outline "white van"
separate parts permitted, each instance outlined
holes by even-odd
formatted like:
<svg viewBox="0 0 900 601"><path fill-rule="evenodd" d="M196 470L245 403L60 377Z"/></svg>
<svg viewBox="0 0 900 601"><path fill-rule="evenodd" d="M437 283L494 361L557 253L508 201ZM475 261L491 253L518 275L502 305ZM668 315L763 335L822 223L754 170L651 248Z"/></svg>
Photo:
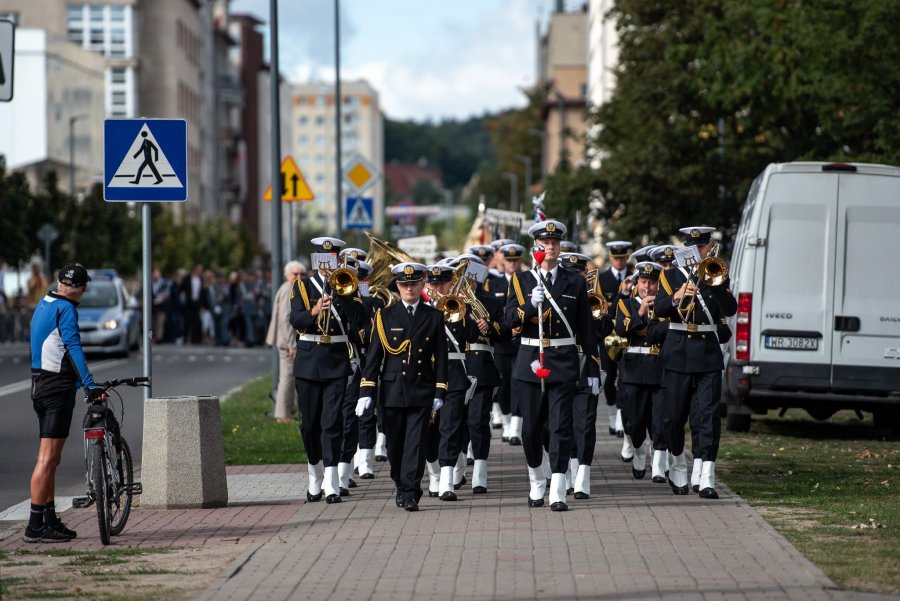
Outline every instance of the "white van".
<svg viewBox="0 0 900 601"><path fill-rule="evenodd" d="M751 186L735 241L730 270L733 291L738 301L738 313L728 321L734 335L727 345L730 357L724 374L723 397L727 405L727 429L747 432L751 414L778 408L803 407L816 419L826 419L840 408L874 412L876 425L900 429L900 168L885 165L797 162L769 165Z"/></svg>

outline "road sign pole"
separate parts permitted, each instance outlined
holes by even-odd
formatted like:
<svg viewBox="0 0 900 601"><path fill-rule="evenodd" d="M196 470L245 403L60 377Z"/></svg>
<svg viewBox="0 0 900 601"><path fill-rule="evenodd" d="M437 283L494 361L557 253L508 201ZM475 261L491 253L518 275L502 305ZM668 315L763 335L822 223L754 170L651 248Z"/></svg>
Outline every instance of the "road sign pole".
<svg viewBox="0 0 900 601"><path fill-rule="evenodd" d="M151 227L151 212L150 203L142 202L142 256L143 282L142 286L143 340L143 376L152 377L152 288ZM152 397L152 381L144 389L144 401Z"/></svg>
<svg viewBox="0 0 900 601"><path fill-rule="evenodd" d="M336 224L337 228L336 235L340 237L342 232L341 226L343 205L342 198L342 143L341 136L342 128L341 117L342 101L340 67L340 28L339 21L340 13L339 0L335 0L334 4L335 12L335 66L336 70L335 87L335 143L336 147L335 162L335 183L336 187L335 196Z"/></svg>
<svg viewBox="0 0 900 601"><path fill-rule="evenodd" d="M282 274L282 229L281 218L284 187L280 166L281 156L280 125L280 90L278 36L278 23L277 0L270 0L270 97L271 148L272 214L272 235L271 252L272 256L271 279L271 297L273 304L281 282ZM277 348L272 348L272 390L275 391L279 377L279 354Z"/></svg>

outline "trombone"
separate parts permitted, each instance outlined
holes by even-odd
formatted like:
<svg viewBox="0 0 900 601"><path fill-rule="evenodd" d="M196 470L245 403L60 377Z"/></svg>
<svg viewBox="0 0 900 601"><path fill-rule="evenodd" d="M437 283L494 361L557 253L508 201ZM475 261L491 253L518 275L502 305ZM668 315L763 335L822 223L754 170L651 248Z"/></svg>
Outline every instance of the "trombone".
<svg viewBox="0 0 900 601"><path fill-rule="evenodd" d="M719 244L715 243L708 256L701 261L692 272L688 278L687 283L697 286L700 282L704 282L707 286L714 287L723 285L728 275L729 270L725 261L718 257L719 248ZM689 295L685 294L681 298L677 307L677 311L684 322L686 317L694 308L696 295ZM688 305L684 306L685 297L691 296Z"/></svg>
<svg viewBox="0 0 900 601"><path fill-rule="evenodd" d="M443 312L445 322L454 323L461 321L466 313L466 302L461 295L461 290L465 281L466 262L462 262L456 269L452 277L450 291L445 294L439 294L434 306Z"/></svg>
<svg viewBox="0 0 900 601"><path fill-rule="evenodd" d="M325 294L329 289L339 296L351 296L357 293L358 287L358 276L347 265L347 257L345 256L342 260L340 267L332 270L322 270L326 275L326 285ZM317 324L322 332L322 342L330 342L329 337L329 332L332 310L330 306L323 320L323 314L320 312L317 318Z"/></svg>
<svg viewBox="0 0 900 601"><path fill-rule="evenodd" d="M588 298L591 312L593 319L599 319L608 313L609 303L600 292L599 285L599 269L593 269L585 275L588 291Z"/></svg>

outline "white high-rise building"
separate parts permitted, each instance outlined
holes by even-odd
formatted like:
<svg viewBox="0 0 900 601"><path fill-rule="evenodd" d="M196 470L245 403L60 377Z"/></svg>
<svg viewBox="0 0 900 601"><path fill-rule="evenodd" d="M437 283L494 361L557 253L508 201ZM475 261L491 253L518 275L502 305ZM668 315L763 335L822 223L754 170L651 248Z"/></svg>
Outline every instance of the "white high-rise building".
<svg viewBox="0 0 900 601"><path fill-rule="evenodd" d="M589 7L588 38L588 99L590 104L596 107L601 105L610 99L615 85L614 69L617 67L619 58L618 37L614 21L606 16L611 8L614 0L590 0Z"/></svg>

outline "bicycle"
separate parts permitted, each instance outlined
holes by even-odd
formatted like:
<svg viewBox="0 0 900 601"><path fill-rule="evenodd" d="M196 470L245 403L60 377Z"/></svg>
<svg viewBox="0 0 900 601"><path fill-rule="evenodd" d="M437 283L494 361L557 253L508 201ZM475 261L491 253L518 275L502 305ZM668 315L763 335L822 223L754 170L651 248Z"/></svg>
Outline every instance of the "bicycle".
<svg viewBox="0 0 900 601"><path fill-rule="evenodd" d="M141 494L143 485L134 481L132 455L127 442L121 434L120 424L109 404L108 398L91 400L87 395L84 400L89 406L83 421L85 466L88 492L86 496L73 499L73 507L83 508L95 503L102 545L109 545L111 536L120 534L124 528L130 513L133 496ZM147 377L134 377L97 383L98 387L117 396L121 406L120 416L124 422L124 401L115 388L121 385L136 387L148 387L151 379Z"/></svg>

